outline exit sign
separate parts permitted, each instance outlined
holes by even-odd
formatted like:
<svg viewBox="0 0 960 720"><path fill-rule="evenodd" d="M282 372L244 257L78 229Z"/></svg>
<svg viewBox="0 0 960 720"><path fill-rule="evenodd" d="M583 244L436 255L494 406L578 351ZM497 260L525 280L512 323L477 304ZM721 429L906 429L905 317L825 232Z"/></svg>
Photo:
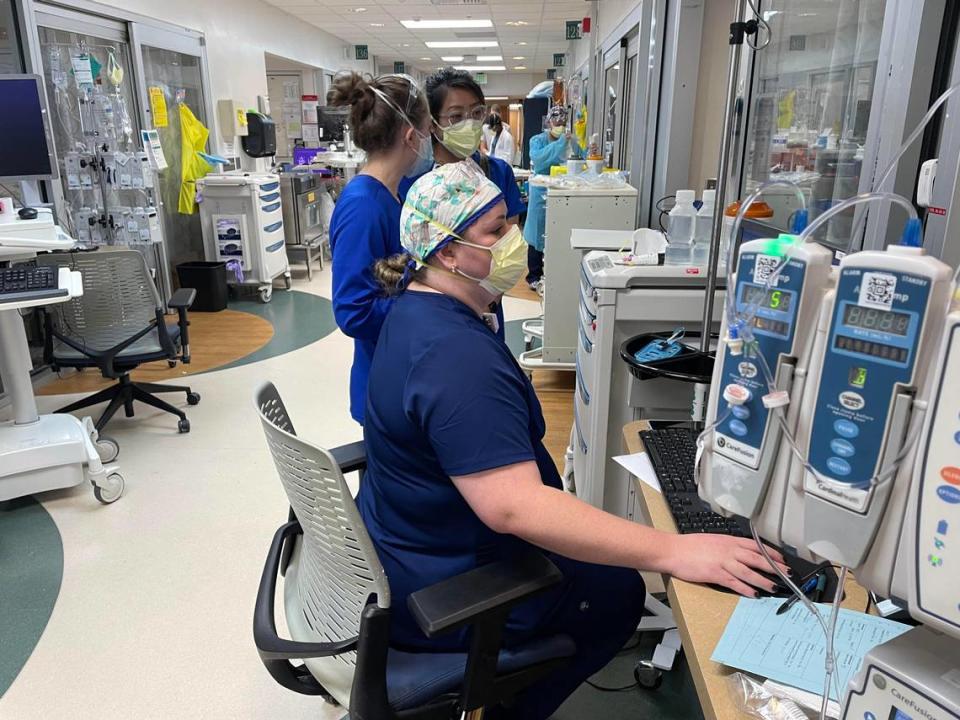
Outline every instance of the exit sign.
<svg viewBox="0 0 960 720"><path fill-rule="evenodd" d="M559 53L561 54L553 54L553 63L554 67L563 67L565 64L565 54Z"/></svg>
<svg viewBox="0 0 960 720"><path fill-rule="evenodd" d="M405 62L401 61L394 61L394 74L405 74Z"/></svg>
<svg viewBox="0 0 960 720"><path fill-rule="evenodd" d="M474 72L473 75L475 82L479 85L486 85L488 81L487 72Z"/></svg>
<svg viewBox="0 0 960 720"><path fill-rule="evenodd" d="M369 56L368 45L355 45L355 60L368 60Z"/></svg>

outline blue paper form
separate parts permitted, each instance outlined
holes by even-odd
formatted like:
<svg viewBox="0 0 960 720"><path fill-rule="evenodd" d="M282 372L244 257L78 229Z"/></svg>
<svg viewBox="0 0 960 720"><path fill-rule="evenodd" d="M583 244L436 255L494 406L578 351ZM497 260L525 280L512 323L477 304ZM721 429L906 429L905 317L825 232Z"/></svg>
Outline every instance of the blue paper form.
<svg viewBox="0 0 960 720"><path fill-rule="evenodd" d="M819 623L803 605L797 603L785 614L777 616L776 611L785 600L778 598L749 599L741 597L712 656L712 661L822 695L825 676L825 638ZM836 674L830 697L839 701L837 689L844 693L851 677L859 670L864 655L872 648L909 630L909 626L846 609L840 609L834 643ZM830 605L820 604L819 608L825 619L829 619Z"/></svg>

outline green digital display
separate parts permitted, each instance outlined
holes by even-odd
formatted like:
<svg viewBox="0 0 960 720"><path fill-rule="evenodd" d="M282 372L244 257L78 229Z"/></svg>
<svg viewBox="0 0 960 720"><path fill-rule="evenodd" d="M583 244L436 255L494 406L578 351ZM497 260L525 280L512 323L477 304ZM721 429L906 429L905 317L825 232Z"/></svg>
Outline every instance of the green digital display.
<svg viewBox="0 0 960 720"><path fill-rule="evenodd" d="M850 385L858 388L862 388L865 386L867 377L867 369L863 367L853 367L850 371L848 380Z"/></svg>
<svg viewBox="0 0 960 720"><path fill-rule="evenodd" d="M775 289L768 290L764 288L754 285L744 284L741 293L741 303L747 306L757 305L761 307L780 312L789 312L791 308L792 298L792 293L786 291Z"/></svg>

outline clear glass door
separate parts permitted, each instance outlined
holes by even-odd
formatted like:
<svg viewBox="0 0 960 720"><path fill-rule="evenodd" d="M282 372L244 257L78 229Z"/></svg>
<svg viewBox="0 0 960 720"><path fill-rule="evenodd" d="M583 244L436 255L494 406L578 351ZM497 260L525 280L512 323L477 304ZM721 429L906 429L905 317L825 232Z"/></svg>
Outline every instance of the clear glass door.
<svg viewBox="0 0 960 720"><path fill-rule="evenodd" d="M150 125L157 130L168 168L159 175L159 188L162 201L161 215L167 240L167 256L170 269L181 263L205 259L199 213L184 214L179 211L179 199L181 182L182 138L180 106L184 105L200 122L209 127L203 85L202 58L197 54L156 47L141 41L143 76L149 104L148 116Z"/></svg>
<svg viewBox="0 0 960 720"><path fill-rule="evenodd" d="M885 0L774 0L763 3L763 14L771 29L770 44L756 53L740 197L750 193L764 181L774 178L790 179L800 185L807 199L811 219L835 204L858 193L868 122L871 113L884 20ZM776 212L771 222L780 229L789 229L791 218L799 203L789 190L774 189L765 198ZM831 221L823 240L844 248L851 232L853 212Z"/></svg>
<svg viewBox="0 0 960 720"><path fill-rule="evenodd" d="M108 21L104 21L103 36L71 28L71 21L51 18L52 26L40 24L38 32L52 127L60 168L60 180L64 202L63 218L75 238L86 245L126 245L137 249L144 255L163 292L164 266L162 236L157 223L155 177L140 139L130 48L124 33ZM85 21L84 30L97 28L95 22Z"/></svg>
<svg viewBox="0 0 960 720"><path fill-rule="evenodd" d="M604 158L606 167L613 167L617 158L616 150L617 142L617 122L621 104L620 98L621 92L621 87L619 79L620 73L620 61L605 69L603 90L604 98L603 132L602 137Z"/></svg>

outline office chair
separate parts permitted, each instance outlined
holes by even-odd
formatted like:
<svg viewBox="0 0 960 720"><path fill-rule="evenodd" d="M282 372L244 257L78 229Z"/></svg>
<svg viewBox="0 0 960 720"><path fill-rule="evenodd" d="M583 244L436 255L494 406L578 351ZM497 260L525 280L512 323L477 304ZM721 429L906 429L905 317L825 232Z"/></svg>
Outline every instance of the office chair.
<svg viewBox="0 0 960 720"><path fill-rule="evenodd" d="M59 409L57 413L67 413L104 402L110 403L95 424L99 432L122 406L127 417L133 417L135 400L178 416L178 432L188 433L191 425L184 412L156 396L161 393L184 392L189 405L198 405L201 396L186 386L133 382L129 373L142 364L166 359L172 368L178 360L186 364L190 361L187 311L196 296L195 289L181 288L174 293L166 306L178 313L178 322L167 324L165 314L167 309L161 301L143 256L135 250L102 250L97 251L46 255L37 259L42 264L69 267L82 273L84 289L82 296L46 309L44 360L55 369L97 367L104 378L118 380L113 386Z"/></svg>
<svg viewBox="0 0 960 720"><path fill-rule="evenodd" d="M291 519L275 533L260 582L254 613L253 634L262 661L276 681L290 690L336 701L349 710L351 720L449 720L465 717L480 720L485 709L508 703L515 695L562 665L577 651L571 638L562 635L539 639L515 648L501 649L502 630L508 614L516 605L558 583L563 578L555 566L538 551L510 562L493 563L414 592L407 604L426 636L430 637L472 626L469 652L407 652L390 647L391 598L388 580L342 474L344 469L361 470L365 464L359 442L331 452L299 439L274 384L265 382L255 393L255 402L278 473L291 504ZM275 626L274 600L279 575L284 575L284 610L291 639L280 639ZM343 468L336 456L350 462ZM302 660L304 665L292 665L292 659Z"/></svg>

